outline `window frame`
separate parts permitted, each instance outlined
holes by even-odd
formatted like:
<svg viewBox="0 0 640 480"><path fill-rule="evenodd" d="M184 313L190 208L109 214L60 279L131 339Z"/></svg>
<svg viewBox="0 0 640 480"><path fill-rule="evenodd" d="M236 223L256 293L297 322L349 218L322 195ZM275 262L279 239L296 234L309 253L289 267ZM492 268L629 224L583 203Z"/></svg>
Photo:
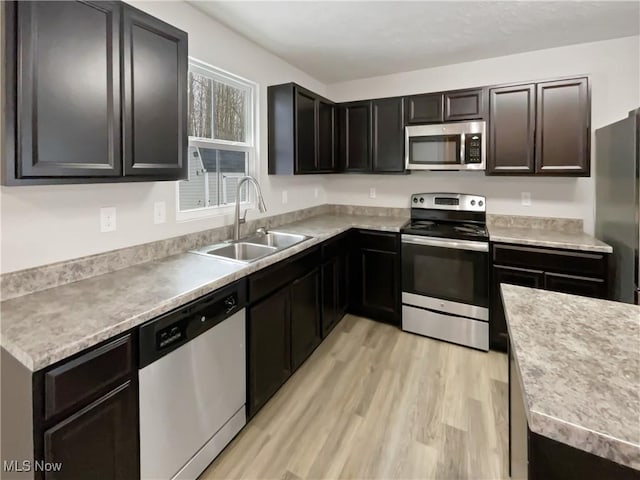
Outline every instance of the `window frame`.
<svg viewBox="0 0 640 480"><path fill-rule="evenodd" d="M213 80L241 90L246 91L245 112L245 141L243 142L188 136L189 147L229 150L245 152L247 160L247 175L256 176L258 171L257 160L257 147L259 134L257 122L258 114L258 84L254 82L189 56L188 61L189 70L205 75ZM209 206L186 210L180 210L180 186L182 181L176 181L176 218L177 222L209 217L225 216L233 212L236 204L228 204ZM248 200L240 203L243 208L256 208L256 201L253 192L248 190ZM212 115L215 115L215 109L212 109ZM212 129L216 128L212 122Z"/></svg>

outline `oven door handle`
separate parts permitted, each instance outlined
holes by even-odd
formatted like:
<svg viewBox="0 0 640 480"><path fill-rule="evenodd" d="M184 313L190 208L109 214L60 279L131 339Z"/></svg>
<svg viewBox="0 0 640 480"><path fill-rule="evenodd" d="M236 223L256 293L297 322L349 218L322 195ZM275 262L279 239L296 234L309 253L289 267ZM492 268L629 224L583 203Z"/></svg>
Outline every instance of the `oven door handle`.
<svg viewBox="0 0 640 480"><path fill-rule="evenodd" d="M489 247L488 242L483 242L466 240L462 240L443 238L437 238L403 234L401 237L401 243L429 246L476 251L483 252L489 252Z"/></svg>

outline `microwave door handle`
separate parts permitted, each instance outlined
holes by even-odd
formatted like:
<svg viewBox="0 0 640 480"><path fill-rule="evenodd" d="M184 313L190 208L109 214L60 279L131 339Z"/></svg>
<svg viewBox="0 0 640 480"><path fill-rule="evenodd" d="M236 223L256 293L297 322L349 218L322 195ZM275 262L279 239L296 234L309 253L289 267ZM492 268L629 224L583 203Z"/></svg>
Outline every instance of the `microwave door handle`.
<svg viewBox="0 0 640 480"><path fill-rule="evenodd" d="M461 133L460 136L460 153L459 162L462 167L465 163L465 133Z"/></svg>

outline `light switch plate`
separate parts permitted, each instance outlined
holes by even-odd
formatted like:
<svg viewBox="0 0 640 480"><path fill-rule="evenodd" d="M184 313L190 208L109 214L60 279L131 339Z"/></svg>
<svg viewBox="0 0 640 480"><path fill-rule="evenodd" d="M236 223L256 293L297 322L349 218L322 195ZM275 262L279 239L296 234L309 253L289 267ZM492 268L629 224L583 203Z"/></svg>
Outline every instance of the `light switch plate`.
<svg viewBox="0 0 640 480"><path fill-rule="evenodd" d="M282 202L283 204L287 204L288 202L288 192L285 190L283 190L282 193Z"/></svg>
<svg viewBox="0 0 640 480"><path fill-rule="evenodd" d="M161 224L166 222L166 202L162 201L154 202L154 224Z"/></svg>
<svg viewBox="0 0 640 480"><path fill-rule="evenodd" d="M521 195L521 200L522 206L531 206L532 201L531 200L531 193L529 192L522 192Z"/></svg>
<svg viewBox="0 0 640 480"><path fill-rule="evenodd" d="M104 207L100 209L100 231L105 232L116 231L116 207Z"/></svg>

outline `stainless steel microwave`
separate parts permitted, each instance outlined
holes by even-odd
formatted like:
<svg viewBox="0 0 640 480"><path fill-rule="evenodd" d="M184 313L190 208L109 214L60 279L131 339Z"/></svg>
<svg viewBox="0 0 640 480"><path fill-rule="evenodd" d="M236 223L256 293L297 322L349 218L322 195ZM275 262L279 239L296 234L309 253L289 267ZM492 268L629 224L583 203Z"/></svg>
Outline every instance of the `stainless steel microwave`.
<svg viewBox="0 0 640 480"><path fill-rule="evenodd" d="M486 170L486 121L470 121L441 124L409 126L405 127L405 164L407 170Z"/></svg>

